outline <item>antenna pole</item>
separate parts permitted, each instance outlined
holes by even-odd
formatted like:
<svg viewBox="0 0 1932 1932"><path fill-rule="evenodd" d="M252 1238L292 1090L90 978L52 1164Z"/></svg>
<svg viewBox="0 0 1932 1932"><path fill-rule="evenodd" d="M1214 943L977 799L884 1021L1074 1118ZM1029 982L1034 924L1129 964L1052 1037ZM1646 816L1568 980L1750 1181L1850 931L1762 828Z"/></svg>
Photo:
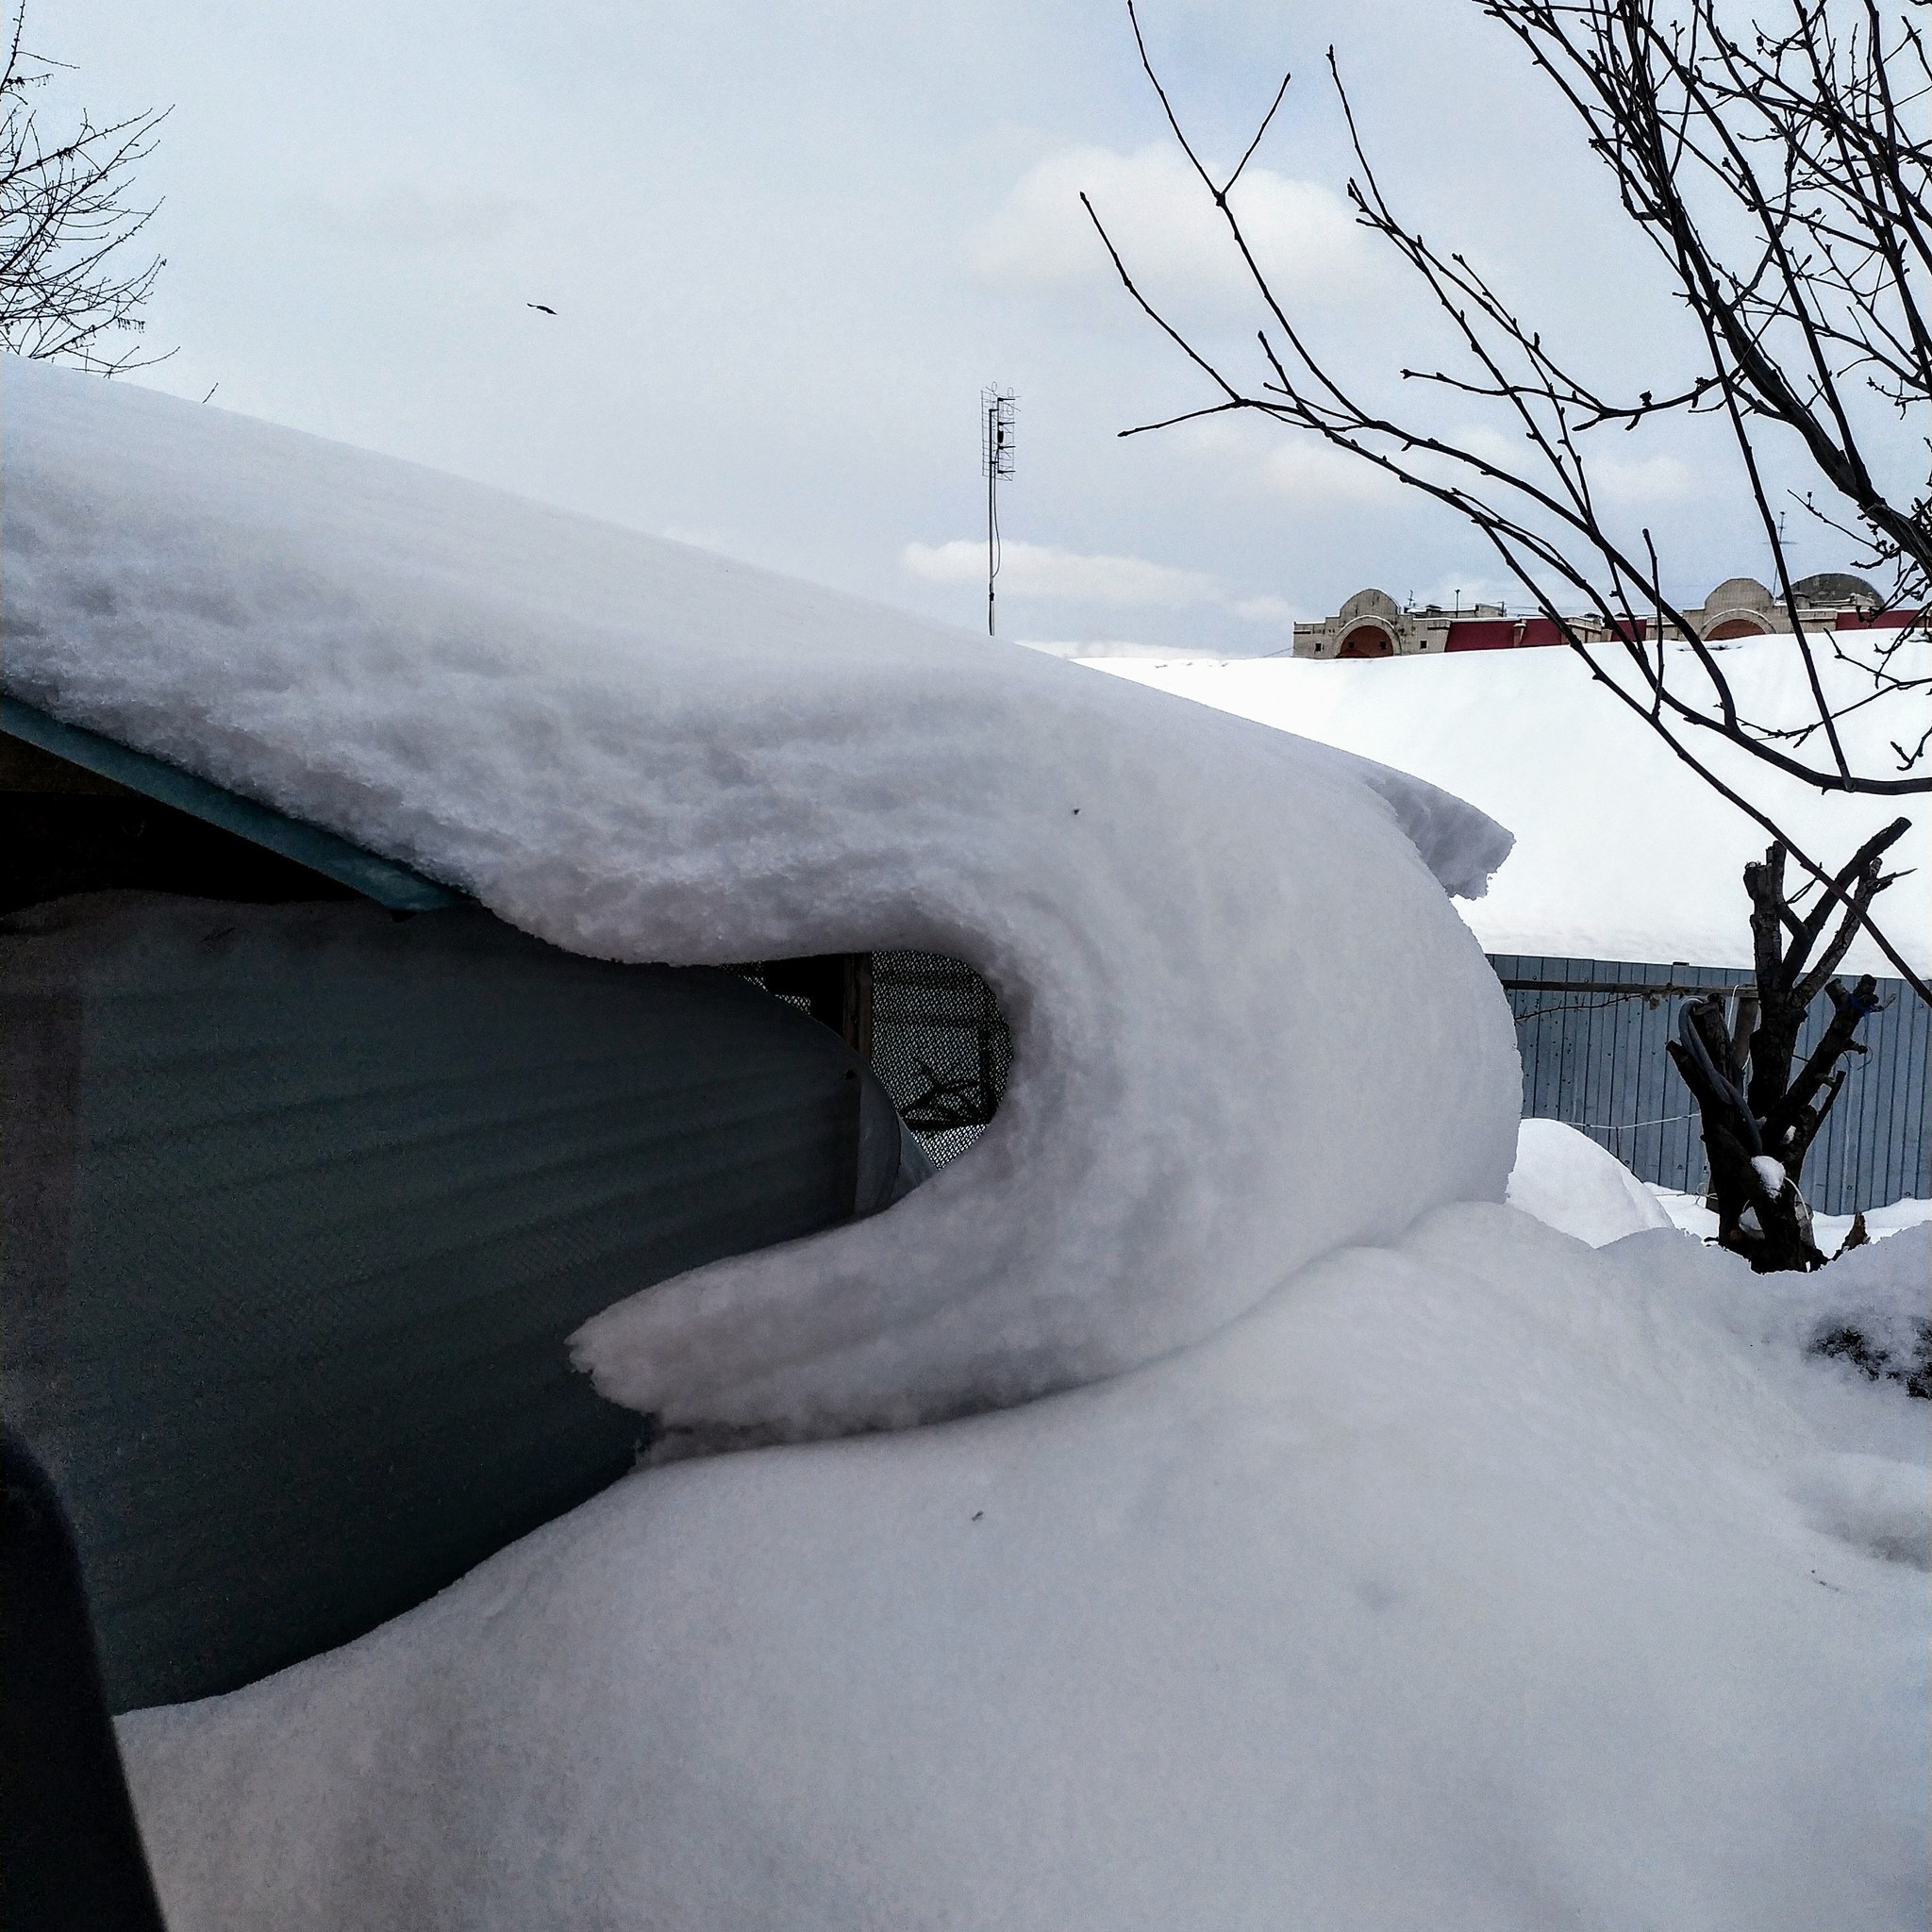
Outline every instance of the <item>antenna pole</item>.
<svg viewBox="0 0 1932 1932"><path fill-rule="evenodd" d="M989 638L995 636L995 581L998 566L996 551L997 536L996 496L998 471L996 462L989 461L985 464L988 497L987 507L988 597L987 617ZM985 428L986 445L989 451L994 449L997 431L997 402L989 405Z"/></svg>
<svg viewBox="0 0 1932 1932"><path fill-rule="evenodd" d="M991 385L982 391L982 468L987 480L988 602L987 612L989 637L995 636L995 582L1001 564L997 499L999 480L1014 475L1014 434L1016 400L1013 392Z"/></svg>

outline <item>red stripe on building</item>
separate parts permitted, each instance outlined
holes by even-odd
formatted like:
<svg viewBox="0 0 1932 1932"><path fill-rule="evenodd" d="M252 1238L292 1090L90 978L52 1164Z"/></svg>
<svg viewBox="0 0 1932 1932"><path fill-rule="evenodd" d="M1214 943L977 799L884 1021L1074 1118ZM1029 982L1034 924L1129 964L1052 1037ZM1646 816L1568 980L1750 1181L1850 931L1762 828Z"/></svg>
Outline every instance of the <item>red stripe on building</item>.
<svg viewBox="0 0 1932 1932"><path fill-rule="evenodd" d="M1840 630L1874 628L1903 628L1920 623L1924 613L1918 612L1890 610L1867 612L1856 610L1842 610L1836 615L1834 628Z"/></svg>
<svg viewBox="0 0 1932 1932"><path fill-rule="evenodd" d="M1544 616L1535 616L1521 621L1517 641L1519 647L1561 645L1565 641L1561 629L1554 620Z"/></svg>
<svg viewBox="0 0 1932 1932"><path fill-rule="evenodd" d="M1445 651L1486 650L1513 648L1516 641L1516 622L1507 619L1460 620L1452 622L1448 628Z"/></svg>

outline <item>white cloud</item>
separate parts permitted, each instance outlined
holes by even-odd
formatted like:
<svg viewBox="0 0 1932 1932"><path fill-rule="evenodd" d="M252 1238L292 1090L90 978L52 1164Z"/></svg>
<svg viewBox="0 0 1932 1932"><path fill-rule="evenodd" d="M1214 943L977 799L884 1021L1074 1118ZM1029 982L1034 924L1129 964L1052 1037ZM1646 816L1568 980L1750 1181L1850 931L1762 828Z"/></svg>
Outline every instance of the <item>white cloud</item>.
<svg viewBox="0 0 1932 1932"><path fill-rule="evenodd" d="M1488 424L1462 425L1442 439L1455 447L1502 471L1528 470L1541 462L1541 458L1520 430L1513 435L1507 435ZM1467 475L1457 465L1445 462L1440 466L1444 476Z"/></svg>
<svg viewBox="0 0 1932 1932"><path fill-rule="evenodd" d="M1645 507L1682 500L1691 495L1697 481L1691 467L1674 456L1625 457L1603 453L1601 443L1585 442L1581 446L1592 492L1601 504L1618 508ZM1488 424L1463 424L1445 437L1451 444L1507 472L1546 484L1550 475L1542 456L1519 433L1509 435ZM1421 474L1480 485L1462 466L1421 453L1409 459Z"/></svg>
<svg viewBox="0 0 1932 1932"><path fill-rule="evenodd" d="M528 209L525 204L503 194L462 188L440 188L402 181L359 193L308 197L299 208L310 227L327 237L404 254L429 254L482 246L503 240L520 225Z"/></svg>
<svg viewBox="0 0 1932 1932"><path fill-rule="evenodd" d="M1229 607L1235 615L1253 622L1271 623L1288 623L1294 619L1296 611L1287 601L1271 594L1234 600Z"/></svg>
<svg viewBox="0 0 1932 1932"><path fill-rule="evenodd" d="M1259 479L1268 489L1305 506L1345 504L1379 507L1392 505L1402 496L1405 487L1378 466L1306 431L1290 431L1286 440L1267 454L1259 465Z"/></svg>
<svg viewBox="0 0 1932 1932"><path fill-rule="evenodd" d="M967 260L976 276L998 283L1043 289L1114 277L1114 271L1078 197L1085 191L1134 275L1152 297L1251 298L1253 285L1208 191L1180 154L1156 144L1129 155L1094 145L1064 151L1041 161L1017 182L1002 206L973 233ZM1367 287L1375 267L1374 252L1344 201L1322 185L1250 166L1229 197L1257 259L1283 294L1301 302L1356 296Z"/></svg>
<svg viewBox="0 0 1932 1932"><path fill-rule="evenodd" d="M1619 507L1674 500L1690 494L1696 478L1690 467L1674 456L1626 457L1605 453L1602 442L1585 441L1580 445L1591 488L1600 502ZM1463 423L1445 432L1445 441L1506 473L1517 475L1546 485L1551 475L1544 458L1519 429L1507 433L1491 423ZM1482 486L1464 467L1421 451L1408 459L1421 474Z"/></svg>
<svg viewBox="0 0 1932 1932"><path fill-rule="evenodd" d="M1211 576L1127 557L1079 554L1051 546L1008 541L1002 547L1000 588L1015 594L1073 598L1113 605L1179 608L1224 602L1220 587ZM902 564L911 574L932 582L958 583L983 580L988 560L984 541L956 540L936 545L910 541L902 552Z"/></svg>
<svg viewBox="0 0 1932 1932"><path fill-rule="evenodd" d="M1191 459L1242 486L1287 498L1305 509L1341 504L1361 507L1383 507L1398 501L1404 487L1375 466L1339 448L1308 431L1295 429L1247 413L1211 416L1178 425L1170 434Z"/></svg>
<svg viewBox="0 0 1932 1932"><path fill-rule="evenodd" d="M999 589L1015 595L1066 599L1110 606L1170 608L1218 608L1249 622L1286 625L1296 613L1287 602L1274 595L1237 596L1210 575L1161 565L1139 558L1078 553L1023 541L1006 541L1002 550ZM988 559L983 540L955 540L938 544L908 542L901 553L902 567L916 577L945 584L983 582Z"/></svg>
<svg viewBox="0 0 1932 1932"><path fill-rule="evenodd" d="M1639 506L1682 500L1692 493L1697 478L1689 464L1668 454L1636 458L1591 458L1589 474L1593 491L1606 502L1622 507Z"/></svg>

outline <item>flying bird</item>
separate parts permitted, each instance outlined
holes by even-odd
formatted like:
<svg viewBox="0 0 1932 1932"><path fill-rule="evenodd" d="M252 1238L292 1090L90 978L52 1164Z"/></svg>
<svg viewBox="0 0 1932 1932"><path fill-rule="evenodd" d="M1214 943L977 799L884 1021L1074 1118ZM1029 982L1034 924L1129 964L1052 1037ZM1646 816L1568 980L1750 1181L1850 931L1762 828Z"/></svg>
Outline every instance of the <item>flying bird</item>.
<svg viewBox="0 0 1932 1932"><path fill-rule="evenodd" d="M554 308L545 304L534 302L527 302L526 308L538 310L547 315L556 316L557 312Z"/></svg>

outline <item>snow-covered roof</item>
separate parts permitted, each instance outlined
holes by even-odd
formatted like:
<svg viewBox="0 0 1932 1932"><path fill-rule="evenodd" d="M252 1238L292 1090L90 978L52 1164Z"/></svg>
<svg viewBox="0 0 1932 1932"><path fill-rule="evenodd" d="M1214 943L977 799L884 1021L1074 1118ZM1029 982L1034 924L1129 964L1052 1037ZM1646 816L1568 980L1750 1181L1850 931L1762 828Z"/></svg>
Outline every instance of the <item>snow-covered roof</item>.
<svg viewBox="0 0 1932 1932"><path fill-rule="evenodd" d="M1519 1068L1502 992L1436 880L1474 886L1507 842L1483 815L1424 785L1257 723L375 458L117 385L6 367L6 681L29 702L443 879L555 943L618 958L706 960L901 945L958 952L990 974L1014 1024L1018 1060L1000 1117L970 1153L881 1216L664 1282L579 1331L600 1388L667 1420L729 1435L846 1433L1068 1391L957 1424L693 1462L628 1477L370 1636L226 1696L127 1715L118 1739L171 1924L485 1926L1190 1928L1597 1925L1915 1928L1924 1921L1924 1404L1807 1349L1828 1332L1916 1347L1928 1247L1913 1231L1809 1274L1767 1277L1668 1228L1591 1249L1499 1202L1516 1146ZM1450 668L1400 660L1359 667L1369 679Z"/></svg>
<svg viewBox="0 0 1932 1932"><path fill-rule="evenodd" d="M471 892L503 918L558 945L608 958L691 963L911 946L964 957L993 983L1014 1028L1017 1066L997 1123L973 1152L890 1215L804 1243L701 1269L598 1318L581 1342L602 1389L677 1426L807 1435L996 1405L1125 1368L1222 1325L1298 1264L1341 1242L1391 1236L1437 1202L1501 1197L1519 1103L1504 1001L1438 883L1476 891L1507 844L1490 820L1432 788L1208 709L676 545L138 388L11 361L5 366L6 686L24 700ZM1382 1108L1398 1091L1410 1121L1400 1161L1384 1160Z"/></svg>
<svg viewBox="0 0 1932 1932"><path fill-rule="evenodd" d="M1514 832L1517 844L1486 896L1462 911L1489 952L1748 968L1753 962L1741 868L1764 853L1768 835L1689 770L1565 649L1541 649L1334 662L1275 658L1218 662L1087 660L1120 676L1356 752L1422 776L1478 805ZM1825 863L1841 864L1866 837L1902 813L1916 822L1887 864L1917 870L1878 902L1885 927L1917 972L1932 971L1932 816L1921 799L1823 796L1700 732L1696 749ZM1804 673L1795 640L1772 636L1738 642L1722 659L1747 715L1782 719L1806 716ZM1893 762L1886 741L1901 729L1896 708L1878 705L1852 714L1841 725L1855 766L1883 774ZM1869 689L1833 660L1825 639L1818 654L1829 689L1851 698ZM1847 957L1846 970L1895 973L1874 945L1860 941ZM1918 641L1903 647L1923 662L1932 647Z"/></svg>

